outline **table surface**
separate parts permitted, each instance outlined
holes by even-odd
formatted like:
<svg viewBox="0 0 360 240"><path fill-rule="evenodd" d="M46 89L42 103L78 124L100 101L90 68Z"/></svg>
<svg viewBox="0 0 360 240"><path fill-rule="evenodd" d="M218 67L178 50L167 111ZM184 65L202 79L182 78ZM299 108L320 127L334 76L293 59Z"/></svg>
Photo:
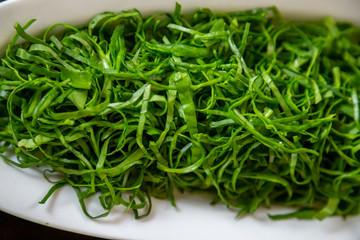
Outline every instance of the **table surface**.
<svg viewBox="0 0 360 240"><path fill-rule="evenodd" d="M29 239L47 239L51 238L60 239L68 239L87 240L91 240L100 239L93 237L87 236L65 231L60 230L45 226L22 219L11 215L4 212L0 211L0 239L3 240Z"/></svg>

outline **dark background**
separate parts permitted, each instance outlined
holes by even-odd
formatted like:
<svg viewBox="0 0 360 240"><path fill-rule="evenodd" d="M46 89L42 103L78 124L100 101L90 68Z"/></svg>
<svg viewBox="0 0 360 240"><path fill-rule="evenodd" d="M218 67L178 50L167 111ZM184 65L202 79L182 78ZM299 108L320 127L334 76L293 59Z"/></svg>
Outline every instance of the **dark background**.
<svg viewBox="0 0 360 240"><path fill-rule="evenodd" d="M78 234L76 234L71 232L63 231L45 226L28 221L8 214L0 211L0 240L9 240L32 239L36 240L55 239L70 239L91 240L100 239L92 237Z"/></svg>
<svg viewBox="0 0 360 240"><path fill-rule="evenodd" d="M100 238L96 238L60 230L41 225L10 215L4 212L0 211L0 240L9 240L32 239L40 240L45 239L67 239L94 240ZM4 1L5 0L0 0L0 6Z"/></svg>

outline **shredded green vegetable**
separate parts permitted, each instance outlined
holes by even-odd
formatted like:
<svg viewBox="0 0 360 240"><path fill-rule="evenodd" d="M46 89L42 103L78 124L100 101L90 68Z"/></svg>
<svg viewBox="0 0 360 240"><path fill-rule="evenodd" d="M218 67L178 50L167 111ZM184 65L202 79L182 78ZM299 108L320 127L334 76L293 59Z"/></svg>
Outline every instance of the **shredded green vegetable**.
<svg viewBox="0 0 360 240"><path fill-rule="evenodd" d="M61 179L55 183L40 203L45 203L55 190L69 184L75 189L82 209L89 218L107 216L115 205L122 205L134 212L136 218L147 216L151 210L151 197L168 199L175 205L174 189L191 192L203 191L215 194L213 203L221 202L239 211L239 215L253 212L260 207L275 205L294 207L294 212L283 215L269 216L273 219L295 218L320 220L333 215L349 216L360 213L360 112L359 107L360 75L360 29L348 23L340 23L330 17L318 22L299 22L284 20L275 7L262 8L228 13L214 13L208 9L198 9L188 17L181 14L181 7L178 3L173 14L162 13L143 18L137 9L118 13L107 12L96 15L87 26L77 27L61 24L51 25L40 38L27 34L26 30L35 20L23 26L15 24L16 34L7 49L0 68L0 153L5 161L22 168L48 166L43 175L50 181L53 173L60 173ZM99 193L99 203L104 209L104 213L93 217L88 211L84 200ZM18 161L12 161L3 154L11 146L14 150ZM52 35L54 28L65 28L61 35ZM17 43L18 38L24 39L26 43Z"/></svg>

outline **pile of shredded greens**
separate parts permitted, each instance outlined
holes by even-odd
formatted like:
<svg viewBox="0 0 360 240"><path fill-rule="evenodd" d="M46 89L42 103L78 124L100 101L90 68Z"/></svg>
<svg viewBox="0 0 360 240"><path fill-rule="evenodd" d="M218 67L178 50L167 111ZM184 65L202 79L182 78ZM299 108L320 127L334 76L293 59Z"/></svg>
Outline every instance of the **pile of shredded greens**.
<svg viewBox="0 0 360 240"><path fill-rule="evenodd" d="M360 89L360 29L348 23L339 23L329 16L320 22L296 22L283 20L275 7L263 8L227 13L214 13L208 9L198 9L190 16L182 16L178 3L173 14L162 13L143 18L137 9L118 13L107 12L96 15L87 26L75 27L64 24L51 25L39 39L26 33L33 20L24 26L15 23L17 33L8 47L0 67L0 154L5 161L22 168L48 166L43 175L50 181L51 174L60 173L61 179L55 183L41 202L45 202L53 192L65 185L71 185L75 190L84 213L91 218L105 216L118 204L134 211L135 218L147 216L151 210L151 197L168 199L175 205L174 188L189 192L202 191L214 193L213 203L221 202L239 211L239 215L253 212L260 207L275 205L295 207L293 213L269 217L276 219L293 217L322 219L334 215L348 216L360 213L360 113L358 96ZM86 208L85 199L100 193L99 202L106 212L98 216L91 216ZM13 161L4 154L10 146L14 149L18 161ZM52 35L54 27L66 29L60 35ZM24 39L25 43L18 43L18 38Z"/></svg>

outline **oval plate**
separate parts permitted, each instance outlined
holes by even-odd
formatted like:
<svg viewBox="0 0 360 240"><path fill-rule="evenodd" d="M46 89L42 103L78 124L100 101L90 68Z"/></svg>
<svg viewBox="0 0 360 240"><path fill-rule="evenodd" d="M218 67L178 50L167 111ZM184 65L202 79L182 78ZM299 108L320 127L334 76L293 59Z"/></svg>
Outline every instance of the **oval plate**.
<svg viewBox="0 0 360 240"><path fill-rule="evenodd" d="M210 206L211 197L204 195L177 194L177 207L172 207L169 201L153 199L153 209L150 216L141 220L135 220L131 212L125 214L123 208L117 208L106 218L94 220L89 219L83 214L74 191L69 187L65 187L56 192L45 205L38 204L51 186L43 177L41 171L36 169L20 169L0 161L0 210L37 223L60 229L88 235L114 239L228 239L303 239L352 240L359 239L360 233L360 217L352 217L345 220L339 217L329 218L321 222L316 220L308 220L302 221L294 219L283 221L272 221L267 217L267 213L285 213L290 209L260 209L253 215L235 219L236 212L229 210L223 205ZM136 8L146 15L162 11L172 12L176 1L144 0L133 1L129 0L118 1L114 0L101 1L97 0L63 0L59 1L45 0L10 0L0 4L0 54L4 52L7 44L15 32L13 26L16 21L22 24L33 18L39 19L28 29L30 33L38 33L50 24L59 22L75 25L84 24L95 14L105 11L118 11ZM282 0L272 1L268 0L242 1L222 0L220 5L217 0L203 0L199 1L185 0L181 2L183 11L193 10L197 7L207 7L215 11L225 11L245 9L276 4L284 16L299 19L313 19L331 15L340 20L351 21L359 26L360 20L360 0L307 0L303 1L291 0ZM88 203L94 214L99 213L93 201ZM15 160L15 156L9 153L9 157Z"/></svg>

